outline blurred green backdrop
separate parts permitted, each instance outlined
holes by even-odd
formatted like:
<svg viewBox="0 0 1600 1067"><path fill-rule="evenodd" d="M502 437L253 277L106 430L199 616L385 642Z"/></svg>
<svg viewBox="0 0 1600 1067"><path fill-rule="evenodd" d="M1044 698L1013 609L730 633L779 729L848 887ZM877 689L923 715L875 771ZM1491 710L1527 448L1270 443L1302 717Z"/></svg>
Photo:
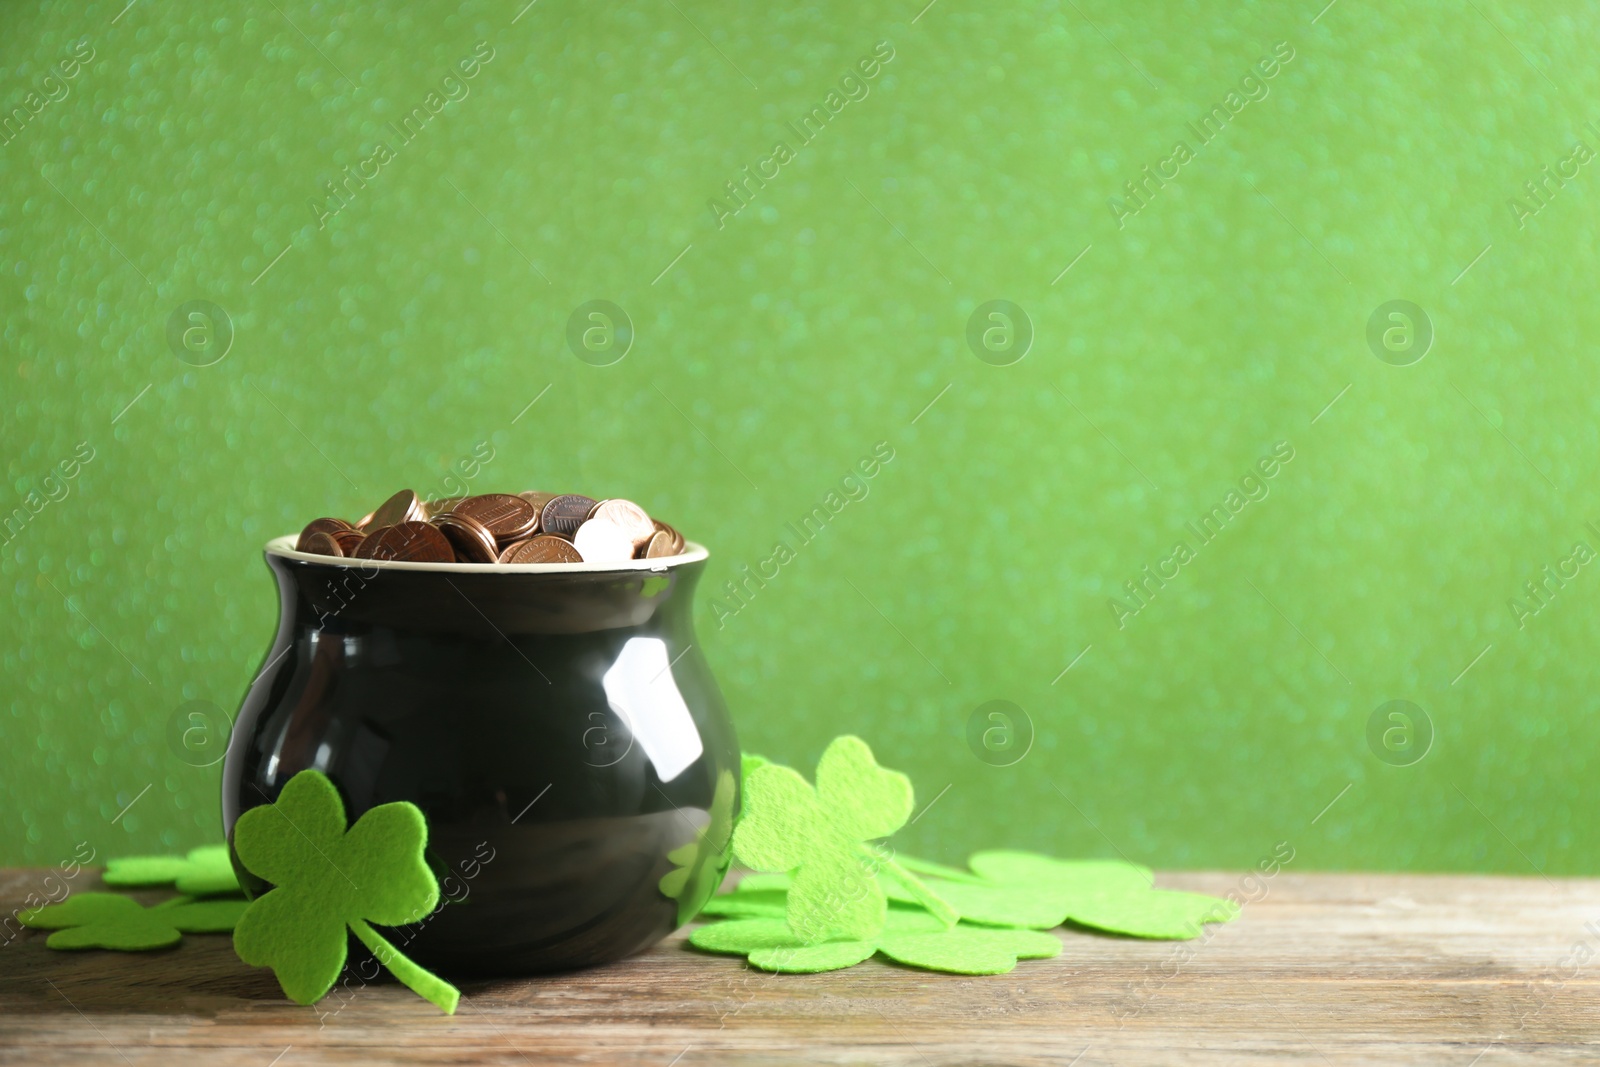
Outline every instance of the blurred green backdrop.
<svg viewBox="0 0 1600 1067"><path fill-rule="evenodd" d="M997 843L1179 866L1249 867L1289 841L1294 867L1596 872L1596 529L1596 126L1593 5L1307 2L993 5L951 0L765 6L671 0L319 5L296 0L199 7L111 3L6 6L0 44L5 499L0 864L57 863L85 840L102 855L194 845L219 835L218 773L176 741L208 702L231 714L268 646L278 605L259 547L318 514L358 516L401 485L428 491L486 450L474 489L570 489L635 498L715 551L698 624L749 748L809 770L831 736L853 731L918 784L920 814L895 843L943 859ZM818 505L828 525L741 602L718 592ZM610 300L632 321L631 345L602 331L568 344L575 308ZM893 454L862 490L840 481L878 447Z"/></svg>

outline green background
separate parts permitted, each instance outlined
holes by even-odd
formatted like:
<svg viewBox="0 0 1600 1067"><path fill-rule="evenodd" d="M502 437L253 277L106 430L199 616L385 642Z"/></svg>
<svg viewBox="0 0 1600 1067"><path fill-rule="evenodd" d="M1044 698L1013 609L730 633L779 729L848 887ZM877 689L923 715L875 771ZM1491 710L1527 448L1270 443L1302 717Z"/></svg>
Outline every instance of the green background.
<svg viewBox="0 0 1600 1067"><path fill-rule="evenodd" d="M0 862L51 864L87 840L103 855L197 844L219 835L218 768L191 767L168 741L186 701L234 709L271 639L277 604L260 545L324 513L355 518L402 485L428 491L484 441L495 451L472 487L631 496L714 550L698 626L749 748L809 770L831 736L852 731L918 784L921 813L895 844L943 859L996 843L1186 867L1249 867L1289 841L1293 867L1595 872L1597 567L1584 566L1521 626L1507 601L1595 534L1596 160L1520 221L1509 201L1596 135L1595 8L1527 3L1175 3L738 5L675 1L310 5L298 0L201 7L113 3L6 6L0 103L13 108L84 38L95 58L0 151L0 298L4 312L4 516L84 441L96 457L0 549L4 697L0 707ZM1256 500L1121 628L1108 603L1281 442L1295 452ZM885 440L895 459L734 616L718 628L713 595ZM600 368L568 350L567 317L592 298L624 307L637 334L623 360ZM191 299L225 308L235 337L220 363L187 366L167 343L168 316ZM1437 335L1422 361L1394 367L1368 346L1368 317L1395 298L1420 304ZM1036 337L1021 361L995 367L968 348L968 317L995 298L1024 308ZM1435 736L1420 762L1395 767L1368 745L1368 719L1393 698L1420 705ZM1025 710L1032 746L1010 767L983 762L967 741L973 709L1000 698ZM787 130L883 40L894 56L809 145ZM1203 149L1189 128L1283 41L1294 55ZM390 130L482 41L494 56L409 145ZM709 201L783 139L795 157L719 229ZM1195 157L1121 225L1108 201L1182 139ZM395 156L321 228L310 202L382 140Z"/></svg>

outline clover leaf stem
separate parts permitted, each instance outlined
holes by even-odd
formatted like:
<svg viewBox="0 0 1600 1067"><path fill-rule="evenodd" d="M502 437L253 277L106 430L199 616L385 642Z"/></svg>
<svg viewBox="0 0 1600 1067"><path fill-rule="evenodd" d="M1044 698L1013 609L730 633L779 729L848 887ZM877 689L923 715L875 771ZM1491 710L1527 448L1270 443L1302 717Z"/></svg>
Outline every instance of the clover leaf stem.
<svg viewBox="0 0 1600 1067"><path fill-rule="evenodd" d="M967 871L901 853L899 861L902 866L913 873L973 885L986 886L990 884L986 879Z"/></svg>
<svg viewBox="0 0 1600 1067"><path fill-rule="evenodd" d="M917 876L893 859L879 854L871 850L867 850L875 864L881 864L884 870L911 893L922 906L947 927L955 925L959 918L959 912L920 880Z"/></svg>
<svg viewBox="0 0 1600 1067"><path fill-rule="evenodd" d="M454 1014L461 992L454 986L411 961L363 920L357 919L350 922L350 927L365 946L371 951L381 964L404 985L448 1014Z"/></svg>

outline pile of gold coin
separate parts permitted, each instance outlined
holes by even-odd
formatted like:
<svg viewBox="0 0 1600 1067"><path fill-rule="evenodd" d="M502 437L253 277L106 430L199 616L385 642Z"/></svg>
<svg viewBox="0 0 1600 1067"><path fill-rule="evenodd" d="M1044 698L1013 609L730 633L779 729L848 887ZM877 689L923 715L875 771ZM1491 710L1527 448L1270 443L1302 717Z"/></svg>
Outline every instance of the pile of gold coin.
<svg viewBox="0 0 1600 1067"><path fill-rule="evenodd" d="M434 563L490 564L607 563L673 556L684 552L685 540L674 527L651 518L637 503L619 498L597 500L583 495L525 492L517 494L493 493L425 502L410 490L401 490L356 524L335 518L318 518L307 525L297 539L296 551L324 556Z"/></svg>

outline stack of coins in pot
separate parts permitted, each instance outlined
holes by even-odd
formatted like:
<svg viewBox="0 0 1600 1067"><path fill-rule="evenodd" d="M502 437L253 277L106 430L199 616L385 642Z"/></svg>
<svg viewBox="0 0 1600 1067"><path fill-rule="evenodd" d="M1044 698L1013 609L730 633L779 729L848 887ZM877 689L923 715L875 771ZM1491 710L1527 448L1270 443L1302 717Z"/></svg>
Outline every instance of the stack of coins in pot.
<svg viewBox="0 0 1600 1067"><path fill-rule="evenodd" d="M670 525L651 518L638 504L622 498L596 499L581 495L527 492L517 494L493 493L425 502L410 490L401 490L356 524L335 518L316 518L302 530L295 550L325 556L435 563L488 564L540 564L613 563L678 555L684 550L685 539Z"/></svg>

